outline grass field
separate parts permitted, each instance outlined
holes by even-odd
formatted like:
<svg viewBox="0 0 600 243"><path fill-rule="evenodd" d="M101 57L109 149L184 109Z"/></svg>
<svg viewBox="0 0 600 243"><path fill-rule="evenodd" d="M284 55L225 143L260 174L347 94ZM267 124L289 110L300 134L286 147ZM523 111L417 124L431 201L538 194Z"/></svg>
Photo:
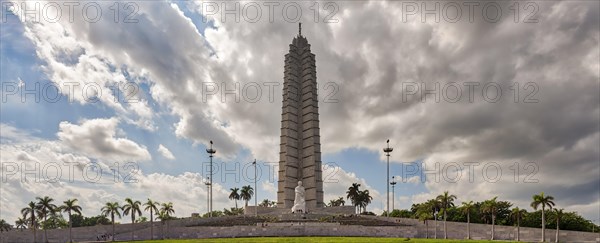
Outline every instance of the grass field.
<svg viewBox="0 0 600 243"><path fill-rule="evenodd" d="M165 240L142 241L140 242L172 243L193 243L197 242L202 243L212 243L239 242L243 243L264 242L268 243L285 242L304 243L321 242L332 243L363 242L381 242L385 243L389 242L426 243L440 242L449 243L467 242L471 243L496 242L499 241L471 240L454 240L432 239L417 239L395 238L386 238L364 237L253 237L251 238L230 238L208 239L197 239L175 240Z"/></svg>

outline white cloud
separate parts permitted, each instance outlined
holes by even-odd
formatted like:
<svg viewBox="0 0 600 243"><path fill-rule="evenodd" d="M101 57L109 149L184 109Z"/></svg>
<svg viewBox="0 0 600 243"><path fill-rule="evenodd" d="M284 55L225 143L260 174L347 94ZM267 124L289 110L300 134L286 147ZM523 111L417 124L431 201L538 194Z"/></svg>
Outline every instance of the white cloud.
<svg viewBox="0 0 600 243"><path fill-rule="evenodd" d="M274 182L270 182L267 180L266 180L261 183L261 185L263 190L269 193L268 195L274 195L275 197L277 194L277 190L276 185ZM275 198L275 199L271 198L269 199L276 200L276 197Z"/></svg>
<svg viewBox="0 0 600 243"><path fill-rule="evenodd" d="M516 162L538 161L540 183L515 185L511 180L494 183L435 183L430 180L425 184L431 193L413 196L420 199L447 190L467 198L487 198L500 194L507 198L524 201L540 190L561 194L565 205L593 205L599 201L588 192L596 191L599 172L597 147L600 142L597 125L599 116L597 36L598 2L541 2L537 25L516 23L509 16L496 25L484 21L449 23L421 23L417 19L403 24L397 16L401 10L399 2L338 2L341 11L335 16L340 22L331 24L313 23L311 15L303 15L304 31L316 55L319 84L331 81L338 83L337 103L319 103L322 153L332 153L348 147L360 147L379 152L385 138L391 138L395 149L392 162L422 160L430 166L437 162L495 161L506 168ZM207 29L204 36L200 35L193 24L176 5L163 2L139 2L139 23L134 25L114 24L111 18L103 18L99 23L89 24L78 18L71 24L65 20L55 24L23 20L26 35L36 46L37 55L46 63L44 69L50 79L64 87L66 81L73 81L80 84L74 99L79 102L87 103L81 93L82 80L96 82L103 87L124 80L125 69L132 77L149 80L151 97L180 119L174 124L176 136L206 144L213 139L219 156L230 157L245 147L258 159L277 162L280 113L281 86L276 87L274 103L264 99L257 103L220 102L218 94L204 102L200 93L204 82L226 83L231 87L235 81L243 85L249 82L282 82L283 55L296 31L296 25L279 20L272 24L264 17L259 23L233 22L221 23L219 15L213 16L216 29ZM511 93L505 93L499 103L484 102L479 95L475 103L419 102L418 98L402 100L402 82L421 82L428 84L466 81L499 83L507 92L514 82L533 81L540 87L538 103L513 103ZM146 108L115 103L108 90L103 89L102 102L132 120L150 121L135 123L151 129L151 114ZM502 2L501 7L508 7L511 2ZM333 193L343 193L333 185Z"/></svg>
<svg viewBox="0 0 600 243"><path fill-rule="evenodd" d="M373 199L372 203L367 206L367 210L379 214L383 212L384 198L381 193L380 193L368 184L365 179L357 177L355 173L346 171L338 166L329 166L323 165L323 177L324 203L329 203L330 200L340 198L338 197L343 197L346 202L346 205L352 205L351 202L346 199L347 194L346 193L349 187L354 183L360 184L360 190L368 190Z"/></svg>
<svg viewBox="0 0 600 243"><path fill-rule="evenodd" d="M57 13L57 16L64 16L55 22L26 20L21 18L25 28L24 35L32 41L36 48L36 54L44 63L41 69L56 86L64 97L71 102L77 102L81 104L94 104L99 102L116 111L121 117L142 128L150 130L154 130L151 111L146 102L142 102L138 78L144 76L133 73L128 79L125 74L129 72L126 67L121 66L112 61L110 56L94 48L94 43L82 40L77 24L87 23L82 19L83 15L73 15L68 8L58 8L63 13ZM15 5L21 7L25 6L29 9L35 9L34 4L41 4L37 6L45 6L45 1L32 2L24 1L14 1ZM23 17L22 8L13 8L17 16ZM67 16L75 17L72 24Z"/></svg>
<svg viewBox="0 0 600 243"><path fill-rule="evenodd" d="M395 177L394 175L394 179L398 184L405 183L414 184L418 184L422 183L422 179L425 179L420 176L416 176L416 175L408 177L409 178L404 178L401 176L396 175Z"/></svg>
<svg viewBox="0 0 600 243"><path fill-rule="evenodd" d="M164 145L160 144L157 150L164 158L171 160L175 160L175 157L168 148L167 149Z"/></svg>
<svg viewBox="0 0 600 243"><path fill-rule="evenodd" d="M410 209L411 205L412 207L413 202L410 197L406 196L396 196L395 206L394 209Z"/></svg>
<svg viewBox="0 0 600 243"><path fill-rule="evenodd" d="M114 201L122 203L125 198L130 197L136 200L145 201L148 197L159 202L174 202L175 216L180 217L188 217L192 212L206 213L206 188L203 182L204 178L198 173L185 172L177 175L169 175L162 173L153 173L147 174L140 170L136 164L108 163L97 161L80 154L68 152L68 148L59 141L48 141L36 138L28 140L9 144L0 143L0 150L2 154L2 166L0 170L2 177L2 217L10 222L20 217L20 209L26 206L29 201L35 201L35 197L47 195L55 199L56 203L60 204L67 199L77 198L85 216L92 216L100 214L100 209L105 202ZM233 207L233 202L227 198L228 193L220 183L214 183L213 192L215 209ZM115 168L120 168L119 175L112 174ZM124 217L120 222L129 222L128 218ZM4 128L11 127L4 124Z"/></svg>
<svg viewBox="0 0 600 243"><path fill-rule="evenodd" d="M108 119L95 119L82 121L80 125L72 124L68 122L61 122L59 125L59 131L57 135L60 141L70 148L75 151L80 151L91 157L119 161L139 161L150 160L151 156L144 146L139 145L133 141L125 138L117 138L116 134L119 121L117 118L110 118Z"/></svg>
<svg viewBox="0 0 600 243"><path fill-rule="evenodd" d="M4 143L12 143L25 141L29 141L34 139L30 134L29 132L23 131L18 129L13 126L7 124L1 123L0 125L0 129L2 132L0 139L2 139L0 141Z"/></svg>

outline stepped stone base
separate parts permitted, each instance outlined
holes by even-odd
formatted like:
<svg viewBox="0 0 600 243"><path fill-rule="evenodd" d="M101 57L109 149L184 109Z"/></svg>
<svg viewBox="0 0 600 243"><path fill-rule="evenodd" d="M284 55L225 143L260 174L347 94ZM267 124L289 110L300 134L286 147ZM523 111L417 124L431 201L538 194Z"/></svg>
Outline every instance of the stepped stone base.
<svg viewBox="0 0 600 243"><path fill-rule="evenodd" d="M237 237L302 236L354 236L419 238L433 237L443 238L443 222L439 222L428 221L427 226L421 221L415 219L397 218L389 218L377 216L353 216L348 217L328 216L335 217L339 225L334 222L322 222L311 219L298 220L290 222L270 222L264 221L271 217L231 216L215 218L187 218L162 222L155 222L153 230L154 239L232 238ZM139 223L134 225L128 224L115 225L115 240L149 240L151 236L150 223ZM111 225L102 226L84 227L73 228L73 238L75 242L96 241L97 236L101 234L112 233ZM560 230L560 242L600 242L600 233L595 233ZM0 233L0 242L32 242L33 234L30 230L14 230ZM461 240L466 238L466 223L447 222L448 238ZM491 239L491 225L477 224L471 224L471 239ZM515 240L516 228L509 226L496 226L494 238L498 240ZM541 235L541 229L528 228L522 227L520 237L522 242L539 242ZM68 242L68 229L48 230L48 242ZM546 229L546 242L554 242L555 230ZM37 230L37 242L43 242L44 231ZM224 225L223 222L229 222L239 224L234 226L208 226L212 225ZM307 214L311 217L316 217L320 214ZM261 219L263 223L257 224ZM383 224L386 220L389 224ZM292 214L284 214L288 216Z"/></svg>
<svg viewBox="0 0 600 243"><path fill-rule="evenodd" d="M280 222L266 223L268 224L262 223L257 223L257 226L265 226L269 227L278 226L318 226L324 227L335 226L339 226L340 224L341 223L323 222L312 222L308 221L310 222Z"/></svg>
<svg viewBox="0 0 600 243"><path fill-rule="evenodd" d="M275 215L292 214L291 209L287 208L276 208L266 207L246 206L244 209L244 215L255 215L256 210L258 210L258 215ZM336 215L341 215L339 214L345 215L354 214L355 210L354 206L339 206L337 207L328 207L309 209L308 214Z"/></svg>

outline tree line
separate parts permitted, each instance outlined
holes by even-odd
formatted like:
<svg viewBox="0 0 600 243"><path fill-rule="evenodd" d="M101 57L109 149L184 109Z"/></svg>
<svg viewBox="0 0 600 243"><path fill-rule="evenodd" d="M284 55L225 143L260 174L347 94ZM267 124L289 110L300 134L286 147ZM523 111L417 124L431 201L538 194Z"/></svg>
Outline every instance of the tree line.
<svg viewBox="0 0 600 243"><path fill-rule="evenodd" d="M122 206L117 202L107 202L101 209L100 215L91 217L84 217L82 214L82 208L78 204L78 199L69 199L63 202L63 204L57 205L54 199L48 196L43 197L36 197L36 201L31 201L20 212L22 216L15 221L15 227L21 230L26 229L31 229L33 234L33 242L37 242L36 236L36 231L40 229L44 230L44 242L48 242L47 229L69 228L69 242L72 242L72 237L71 228L76 227L112 224L112 236L114 236L115 228L115 218L120 218L123 216L130 216L133 224L147 221L147 217L142 217L142 211L149 211L150 221L152 224L155 218L160 219L163 224L166 222L168 228L168 220L175 219L173 203L169 202L162 204L149 199L144 203L130 198L126 198ZM12 225L8 224L5 220L0 220L0 224L3 231L7 231L12 229ZM153 223L151 226L151 234L153 238ZM67 219L64 218L63 213L67 214ZM132 230L132 241L135 233Z"/></svg>
<svg viewBox="0 0 600 243"><path fill-rule="evenodd" d="M554 197L541 193L532 196L531 207L534 211L529 211L513 206L512 202L500 200L496 197L479 202L464 202L460 205L454 205L458 197L446 191L440 195L425 202L412 204L411 209L395 209L388 215L392 217L398 217L420 219L429 228L429 220L443 220L444 238L447 238L446 229L446 221L461 222L466 222L466 235L470 240L470 223L490 224L491 239L494 239L495 225L515 226L517 230L516 236L518 241L520 227L542 228L542 240L546 239L545 228L555 228L558 240L559 230L570 230L596 232L600 231L600 227L575 212L567 212L555 206ZM147 218L142 216L142 211L149 212L150 222L154 223L155 217L168 226L168 221L176 218L172 216L175 211L171 202L159 203L149 199L144 203L130 198L125 199L122 206L117 202L107 202L101 209L100 215L89 217L82 216L82 209L77 203L78 199L69 199L56 206L54 198L46 197L36 197L36 201L31 201L20 212L22 216L15 221L15 227L20 230L31 229L33 233L33 241L36 242L36 230L40 229L44 230L44 241L48 242L46 229L69 228L69 242L72 238L71 229L76 227L112 224L113 237L116 225L115 219L130 215L132 224L146 222ZM229 200L235 200L235 207L221 211L206 212L202 217L214 217L244 214L243 208L238 208L237 200L245 200L245 207L254 195L254 190L250 185L240 188L230 188ZM360 184L354 182L346 191L346 199L349 199L358 214L374 214L367 211L367 207L373 199L368 190L360 190ZM329 201L328 206L344 206L346 202L343 196ZM6 231L11 230L13 226L0 218L0 231ZM276 207L276 202L265 199L258 206L265 207ZM151 230L152 239L154 226L152 223ZM387 216L385 210L381 216ZM67 219L63 218L63 213L67 215ZM425 237L429 239L428 230ZM130 239L134 239L134 231Z"/></svg>
<svg viewBox="0 0 600 243"><path fill-rule="evenodd" d="M559 230L566 230L598 232L600 228L591 221L584 218L575 212L565 212L564 209L557 208L552 196L543 193L533 195L530 205L533 211L529 211L518 207L513 207L513 203L500 200L496 197L479 202L464 202L460 205L454 205L457 197L447 191L433 199L426 200L426 202L413 204L410 209L395 210L390 213L389 217L398 217L420 219L427 225L429 220L444 220L444 238L447 238L445 221L462 222L467 222L466 232L467 238L470 238L470 223L490 224L491 238L493 241L494 237L495 225L514 226L517 228L516 240L519 240L520 227L526 227L541 228L542 232L542 240L546 239L545 228L551 228L555 229L558 237ZM388 214L384 211L381 216Z"/></svg>
<svg viewBox="0 0 600 243"><path fill-rule="evenodd" d="M106 202L99 215L85 218L82 214L82 208L77 203L79 199L69 199L64 201L62 205L56 205L55 200L48 196L43 197L36 197L36 201L31 201L20 212L22 216L16 220L14 228L22 230L27 229L32 230L33 236L33 242L37 242L37 236L36 231L40 229L44 231L44 242L48 242L47 231L49 229L69 228L69 241L72 241L71 227L79 227L101 225L108 225L112 224L112 234L114 237L115 225L115 219L130 215L132 224L149 221L147 217L142 216L142 211L149 212L150 222L152 223L151 230L151 234L153 239L153 223L155 218L166 224L168 229L168 220L176 219L173 215L175 211L172 202L161 203L148 199L145 203L129 198L125 198L123 206L116 202ZM203 217L215 217L229 215L239 215L243 214L243 208L237 207L237 200L245 200L246 207L254 194L254 189L249 186L243 186L241 190L237 188L232 188L229 198L235 201L236 207L204 214ZM8 231L13 229L13 225L10 224L3 219L0 219L0 231ZM273 207L276 203L266 199L258 206ZM134 240L134 232L132 231L131 239ZM63 213L68 217L65 219Z"/></svg>
<svg viewBox="0 0 600 243"><path fill-rule="evenodd" d="M411 209L395 209L388 216L395 217L419 219L428 224L428 220L440 219L444 221L444 238L447 238L445 221L467 222L466 237L470 239L470 223L491 224L491 239L494 239L494 225L515 226L518 233L522 227L542 228L542 238L546 239L545 228L554 228L558 237L560 230L566 230L596 232L600 232L600 227L591 221L584 218L576 212L567 212L560 208L555 207L554 197L541 193L532 196L531 207L534 211L529 211L514 206L510 201L501 201L496 197L480 202L463 202L458 206L454 204L458 197L446 191L436 197L425 202L412 204ZM372 202L372 198L367 190L360 191L360 184L354 182L346 191L346 196L357 209L357 213L375 215L366 210L366 206ZM331 200L326 206L344 206L346 202L343 197ZM385 210L380 216L387 216ZM519 240L519 232L516 239Z"/></svg>

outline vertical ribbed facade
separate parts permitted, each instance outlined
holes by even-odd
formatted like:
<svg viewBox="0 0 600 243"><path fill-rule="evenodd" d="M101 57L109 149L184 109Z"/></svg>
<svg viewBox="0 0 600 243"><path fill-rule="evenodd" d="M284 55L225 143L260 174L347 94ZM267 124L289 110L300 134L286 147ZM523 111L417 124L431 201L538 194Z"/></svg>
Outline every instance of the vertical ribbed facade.
<svg viewBox="0 0 600 243"><path fill-rule="evenodd" d="M300 34L291 43L289 53L285 57L282 115L281 130L280 156L278 176L278 207L289 208L293 206L295 194L294 189L297 185L297 182L301 180L305 189L306 207L310 212L310 208L323 207L323 188L321 164L320 138L315 55L310 52L310 45L305 37Z"/></svg>

